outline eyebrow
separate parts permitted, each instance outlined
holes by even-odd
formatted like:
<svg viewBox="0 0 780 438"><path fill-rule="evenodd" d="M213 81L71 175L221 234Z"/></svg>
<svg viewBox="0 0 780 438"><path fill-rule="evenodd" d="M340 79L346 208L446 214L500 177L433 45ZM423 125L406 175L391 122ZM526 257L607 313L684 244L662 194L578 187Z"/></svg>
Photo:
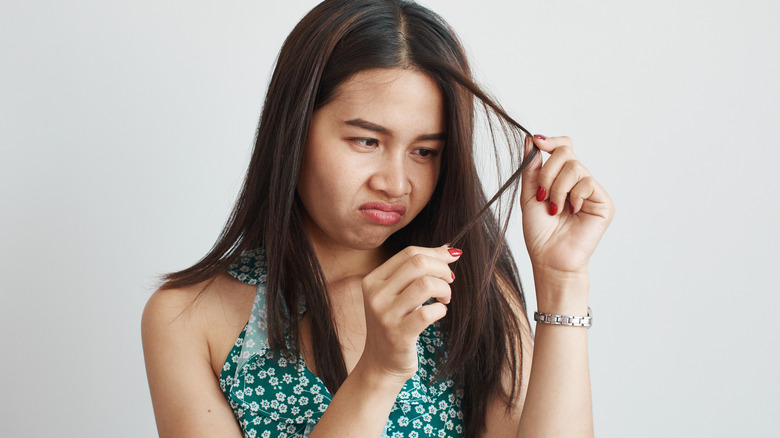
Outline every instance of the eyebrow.
<svg viewBox="0 0 780 438"><path fill-rule="evenodd" d="M391 131L385 127L362 119L345 120L344 124L357 127L371 131L377 132L386 135L391 135ZM447 138L445 133L438 133L434 134L425 134L416 138L417 141L426 141L430 140L437 141L443 141Z"/></svg>

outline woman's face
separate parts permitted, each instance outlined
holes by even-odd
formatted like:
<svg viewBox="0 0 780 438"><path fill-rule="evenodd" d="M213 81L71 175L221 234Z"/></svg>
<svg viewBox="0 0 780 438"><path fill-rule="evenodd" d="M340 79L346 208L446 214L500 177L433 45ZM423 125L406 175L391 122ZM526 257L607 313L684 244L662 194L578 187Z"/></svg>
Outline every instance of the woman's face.
<svg viewBox="0 0 780 438"><path fill-rule="evenodd" d="M335 98L314 113L305 149L297 190L304 207L306 231L314 244L359 249L377 248L392 234L407 225L425 207L433 192L439 175L445 135L444 104L442 94L434 81L424 73L400 69L375 69L360 72L342 84L337 90Z"/></svg>

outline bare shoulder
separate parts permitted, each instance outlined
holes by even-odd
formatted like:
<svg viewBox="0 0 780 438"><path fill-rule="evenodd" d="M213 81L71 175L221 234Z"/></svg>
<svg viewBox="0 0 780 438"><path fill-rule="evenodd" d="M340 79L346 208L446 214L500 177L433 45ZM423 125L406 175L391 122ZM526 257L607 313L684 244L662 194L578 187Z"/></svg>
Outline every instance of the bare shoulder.
<svg viewBox="0 0 780 438"><path fill-rule="evenodd" d="M182 288L168 289L160 289L153 293L147 303L143 313L142 324L142 331L185 331L188 338L214 330L213 325L237 325L236 319L244 315L248 316L257 286L242 283L225 274L221 274L209 280Z"/></svg>
<svg viewBox="0 0 780 438"><path fill-rule="evenodd" d="M249 316L256 287L242 283L225 274L205 282L181 288L156 290L148 301L142 316L142 336L147 374L160 436L222 436L225 431L231 431L229 436L241 436L233 414L219 387L218 372L238 334Z"/></svg>
<svg viewBox="0 0 780 438"><path fill-rule="evenodd" d="M187 348L189 355L197 355L207 360L214 370L220 369L229 351L249 317L257 287L243 283L226 274L220 274L210 280L182 288L157 290L148 301L142 317L142 334L145 352L153 348L174 349Z"/></svg>

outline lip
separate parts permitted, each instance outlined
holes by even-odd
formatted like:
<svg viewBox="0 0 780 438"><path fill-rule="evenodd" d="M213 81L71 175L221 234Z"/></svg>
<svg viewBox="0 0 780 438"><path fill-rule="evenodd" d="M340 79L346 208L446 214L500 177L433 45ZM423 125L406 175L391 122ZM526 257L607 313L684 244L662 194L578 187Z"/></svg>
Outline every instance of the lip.
<svg viewBox="0 0 780 438"><path fill-rule="evenodd" d="M398 223L406 212L406 207L402 204L393 204L381 202L371 202L363 204L359 208L359 210L363 216L376 223L382 225L393 225Z"/></svg>

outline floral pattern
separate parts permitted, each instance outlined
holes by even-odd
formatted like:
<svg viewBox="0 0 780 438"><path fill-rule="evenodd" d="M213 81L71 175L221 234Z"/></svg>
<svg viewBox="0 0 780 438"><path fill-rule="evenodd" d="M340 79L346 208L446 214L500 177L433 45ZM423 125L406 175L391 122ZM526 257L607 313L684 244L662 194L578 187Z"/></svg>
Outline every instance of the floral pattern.
<svg viewBox="0 0 780 438"><path fill-rule="evenodd" d="M230 404L245 436L251 438L298 438L308 436L331 402L331 395L321 380L310 371L300 357L290 360L269 349L265 315L266 269L264 252L260 250L243 252L229 268L229 273L242 282L258 286L250 319L235 343L222 369L219 384ZM445 377L432 381L438 370L437 353L443 348L442 335L436 323L426 329L419 338L417 346L419 364L417 373L402 388L390 413L383 435L388 438L463 437L463 391L456 386L451 378ZM301 307L299 315L306 311Z"/></svg>

